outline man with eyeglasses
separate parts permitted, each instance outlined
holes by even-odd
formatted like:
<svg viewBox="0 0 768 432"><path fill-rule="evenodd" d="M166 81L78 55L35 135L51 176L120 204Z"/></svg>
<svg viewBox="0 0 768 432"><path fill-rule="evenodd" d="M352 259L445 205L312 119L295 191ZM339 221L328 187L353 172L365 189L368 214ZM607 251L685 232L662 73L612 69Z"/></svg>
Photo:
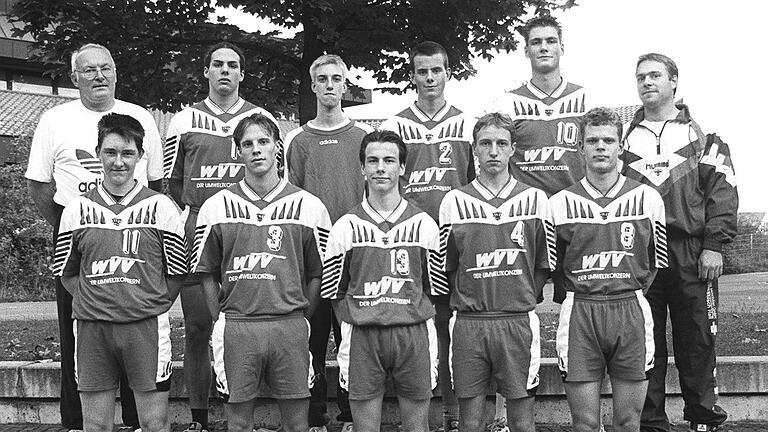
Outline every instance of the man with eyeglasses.
<svg viewBox="0 0 768 432"><path fill-rule="evenodd" d="M103 166L94 153L96 146L99 119L110 112L128 115L138 120L146 132L143 155L136 165L134 176L141 184L159 192L162 180L162 145L156 124L151 114L145 108L114 98L117 75L114 61L108 49L102 45L90 43L73 52L71 59L71 79L79 91L80 98L53 108L43 114L33 136L26 176L30 194L41 215L52 225L56 237L63 208L76 197L97 187L103 180ZM83 418L74 371L74 339L72 321L72 296L66 291L57 276L55 282L61 349L61 396L60 409L62 426L71 430L81 430ZM121 382L121 397L124 423L136 430L139 424L132 393L123 375Z"/></svg>

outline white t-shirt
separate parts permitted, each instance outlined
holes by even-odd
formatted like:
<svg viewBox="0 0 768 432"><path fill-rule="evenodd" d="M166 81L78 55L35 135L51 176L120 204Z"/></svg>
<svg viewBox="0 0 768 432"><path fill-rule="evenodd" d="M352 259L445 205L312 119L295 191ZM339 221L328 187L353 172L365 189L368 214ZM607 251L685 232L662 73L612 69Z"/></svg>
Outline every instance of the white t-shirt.
<svg viewBox="0 0 768 432"><path fill-rule="evenodd" d="M55 182L56 188L54 201L63 206L69 203L72 199L93 188L103 180L102 164L95 154L98 134L97 123L105 114L112 113L130 115L139 121L145 129L145 137L143 141L144 154L136 166L134 177L143 185L162 178L162 144L154 118L147 110L137 105L116 99L112 109L104 112L89 111L79 99L55 107L45 112L41 117L34 134L30 151L29 162L25 175L28 179L46 183Z"/></svg>

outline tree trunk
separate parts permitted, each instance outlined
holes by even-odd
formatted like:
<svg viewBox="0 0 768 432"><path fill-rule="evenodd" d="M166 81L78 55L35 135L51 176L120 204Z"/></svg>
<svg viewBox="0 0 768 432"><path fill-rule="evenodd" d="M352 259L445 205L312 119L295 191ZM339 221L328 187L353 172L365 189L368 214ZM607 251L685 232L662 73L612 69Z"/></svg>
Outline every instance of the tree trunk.
<svg viewBox="0 0 768 432"><path fill-rule="evenodd" d="M309 68L314 60L318 57L323 54L323 47L318 37L319 30L318 25L321 16L319 9L309 7L305 4L302 16L303 34L304 40L300 71L299 96L299 116L300 124L304 124L316 116L316 98L311 89L311 78L309 74Z"/></svg>

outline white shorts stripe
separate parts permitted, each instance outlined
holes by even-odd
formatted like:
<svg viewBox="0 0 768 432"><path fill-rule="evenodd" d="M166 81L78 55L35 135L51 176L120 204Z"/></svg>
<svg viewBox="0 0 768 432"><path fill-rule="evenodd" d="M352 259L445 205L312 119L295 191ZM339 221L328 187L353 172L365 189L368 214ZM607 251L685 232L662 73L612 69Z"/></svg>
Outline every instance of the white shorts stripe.
<svg viewBox="0 0 768 432"><path fill-rule="evenodd" d="M77 339L77 320L73 318L72 323L72 328L74 336L74 373L75 383L78 383L78 370Z"/></svg>
<svg viewBox="0 0 768 432"><path fill-rule="evenodd" d="M438 342L436 329L434 319L430 318L425 322L428 333L429 344L430 364L431 368L430 372L431 382L431 387L434 391L437 385L438 367Z"/></svg>
<svg viewBox="0 0 768 432"><path fill-rule="evenodd" d="M340 324L341 336L341 343L337 351L337 360L339 367L339 385L345 390L349 391L348 383L349 375L350 353L351 336L353 328L351 324L342 321Z"/></svg>
<svg viewBox="0 0 768 432"><path fill-rule="evenodd" d="M534 309L528 313L529 317L529 323L532 336L532 340L530 348L530 362L526 385L526 389L530 390L539 385L539 373L541 353L540 338L540 321Z"/></svg>
<svg viewBox="0 0 768 432"><path fill-rule="evenodd" d="M157 316L157 329L158 333L157 348L158 349L157 358L158 363L157 366L156 382L158 383L167 381L170 377L172 372L172 354L170 332L170 323L168 311L166 312Z"/></svg>
<svg viewBox="0 0 768 432"><path fill-rule="evenodd" d="M449 335L448 365L450 373L452 387L454 383L453 380L454 375L453 364L453 340L454 342L453 336L453 332L456 321L457 312L452 310L452 315L449 319L448 327Z"/></svg>
<svg viewBox="0 0 768 432"><path fill-rule="evenodd" d="M654 365L655 352L654 335L654 330L652 314L649 303L642 293L642 290L637 290L636 293L640 307L642 311L644 320L645 340L645 371L648 372Z"/></svg>
<svg viewBox="0 0 768 432"><path fill-rule="evenodd" d="M569 333L570 329L569 327L574 299L574 292L567 292L566 297L561 307L559 317L559 322L556 339L556 348L558 356L558 365L561 372L568 373L568 353Z"/></svg>
<svg viewBox="0 0 768 432"><path fill-rule="evenodd" d="M313 366L313 357L311 351L308 350L309 359L308 382L308 387L312 389L315 381L315 372ZM308 342L311 335L311 326L308 320L305 317L304 320L307 326Z"/></svg>
<svg viewBox="0 0 768 432"><path fill-rule="evenodd" d="M214 325L211 337L214 361L214 370L216 377L216 388L219 393L229 395L228 384L224 366L224 345L223 336L226 323L225 313L220 313L218 319Z"/></svg>

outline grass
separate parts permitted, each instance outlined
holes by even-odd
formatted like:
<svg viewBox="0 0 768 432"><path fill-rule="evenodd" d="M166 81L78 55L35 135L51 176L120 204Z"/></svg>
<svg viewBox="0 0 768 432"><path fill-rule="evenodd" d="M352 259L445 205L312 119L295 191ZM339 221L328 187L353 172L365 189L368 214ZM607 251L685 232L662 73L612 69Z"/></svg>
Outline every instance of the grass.
<svg viewBox="0 0 768 432"><path fill-rule="evenodd" d="M41 321L0 321L0 342L2 349L0 353L0 361L32 361L49 360L60 361L59 336L57 322L49 320ZM717 356L747 356L768 355L768 312L753 312L748 308L744 308L738 313L721 313L718 327ZM540 313L542 357L556 357L555 338L557 327L557 315L553 313ZM171 331L173 360L183 360L184 335L183 320L175 318L171 320ZM673 352L671 345L671 325L667 326L669 353ZM329 341L328 358L334 359L333 342Z"/></svg>

